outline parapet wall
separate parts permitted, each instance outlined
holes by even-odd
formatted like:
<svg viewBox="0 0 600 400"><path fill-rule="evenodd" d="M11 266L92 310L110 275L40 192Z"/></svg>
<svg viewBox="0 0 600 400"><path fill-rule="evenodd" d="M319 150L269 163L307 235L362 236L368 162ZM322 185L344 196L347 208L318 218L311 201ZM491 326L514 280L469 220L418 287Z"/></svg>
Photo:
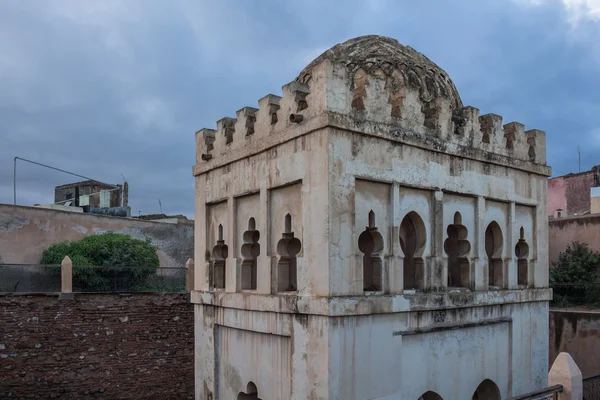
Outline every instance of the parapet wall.
<svg viewBox="0 0 600 400"><path fill-rule="evenodd" d="M584 378L600 374L600 366L598 363L598 356L596 350L600 344L600 312L596 311L572 310L556 310L551 309L549 317L549 331L550 335L549 346L549 368L552 364L560 352L567 352L572 356L580 369Z"/></svg>
<svg viewBox="0 0 600 400"><path fill-rule="evenodd" d="M327 60L314 67L310 73L301 76L283 87L281 96L269 94L258 101L258 108L245 107L236 112L236 118L225 117L218 121L216 129L202 129L196 133L197 165L221 164L218 159L231 158L235 153L242 157L248 156L240 148L250 148L258 152L268 148L277 142L277 134L284 141L312 130L337 124L326 115L340 115L348 117L351 122L342 127L378 135L381 131L377 124L384 125L386 130L410 132L420 144L428 142L417 137L427 137L453 144L461 148L456 154L467 158L464 148L502 156L528 164L546 166L546 135L544 131L533 129L525 130L525 126L517 121L504 124L501 116L494 114L479 115L479 110L471 106L462 107L460 101L449 95L445 86L409 70L387 67L362 69ZM406 135L397 135L394 139L401 142L412 142ZM439 146L431 145L432 149L439 150Z"/></svg>

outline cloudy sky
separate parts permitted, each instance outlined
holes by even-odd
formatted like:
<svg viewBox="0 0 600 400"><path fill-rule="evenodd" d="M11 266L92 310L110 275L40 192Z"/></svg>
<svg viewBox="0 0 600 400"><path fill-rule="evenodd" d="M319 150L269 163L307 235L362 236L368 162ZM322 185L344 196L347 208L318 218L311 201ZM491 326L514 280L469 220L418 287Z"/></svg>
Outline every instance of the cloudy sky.
<svg viewBox="0 0 600 400"><path fill-rule="evenodd" d="M504 122L517 121L548 132L548 161L555 176L578 171L577 145L581 147L582 171L600 162L600 0L494 0L350 1L304 0L300 2L257 0L253 1L145 0L98 1L66 0L0 0L0 203L13 203L13 158L17 156L52 165L109 183L121 183L123 173L130 185L130 202L133 214L159 212L159 198L165 213L193 216L193 194L194 132L203 127L214 127L217 120L247 105L256 107L258 99L269 93L280 93L282 85L292 80L304 66L330 46L356 36L371 34L388 35L422 52L448 72L456 84L464 103L504 117ZM53 202L53 187L79 178L18 162L17 202L24 205Z"/></svg>

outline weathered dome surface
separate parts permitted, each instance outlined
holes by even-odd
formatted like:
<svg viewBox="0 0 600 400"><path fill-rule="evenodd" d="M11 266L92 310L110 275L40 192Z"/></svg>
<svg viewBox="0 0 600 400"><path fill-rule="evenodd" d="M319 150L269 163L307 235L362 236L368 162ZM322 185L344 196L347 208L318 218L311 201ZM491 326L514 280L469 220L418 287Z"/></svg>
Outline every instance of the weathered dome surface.
<svg viewBox="0 0 600 400"><path fill-rule="evenodd" d="M464 107L454 84L445 71L425 56L409 46L405 46L392 38L375 35L368 35L355 38L334 46L319 56L303 69L296 80L307 84L311 77L312 68L327 60L345 65L351 77L359 68L370 74L382 71L387 77L402 76L404 83L421 90L421 99L428 101L441 97L450 100L450 104L455 108Z"/></svg>

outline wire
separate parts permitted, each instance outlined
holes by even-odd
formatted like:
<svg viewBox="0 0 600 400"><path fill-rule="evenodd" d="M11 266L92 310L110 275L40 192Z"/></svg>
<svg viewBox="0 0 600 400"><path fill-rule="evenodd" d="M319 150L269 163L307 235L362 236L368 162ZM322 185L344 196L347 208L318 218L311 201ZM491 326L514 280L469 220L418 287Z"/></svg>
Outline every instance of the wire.
<svg viewBox="0 0 600 400"><path fill-rule="evenodd" d="M16 170L17 160L20 160L51 169L88 180L92 181L108 186L112 187L117 190L120 187L116 185L109 184L81 175L64 170L54 167L37 162L14 156L14 177L13 181L14 197L14 205L17 205L16 198Z"/></svg>

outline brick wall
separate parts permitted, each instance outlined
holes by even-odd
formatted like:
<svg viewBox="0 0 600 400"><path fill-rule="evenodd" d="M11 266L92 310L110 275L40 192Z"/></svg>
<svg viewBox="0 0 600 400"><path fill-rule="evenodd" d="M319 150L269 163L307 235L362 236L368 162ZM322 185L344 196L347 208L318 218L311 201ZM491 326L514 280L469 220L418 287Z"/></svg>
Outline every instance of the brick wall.
<svg viewBox="0 0 600 400"><path fill-rule="evenodd" d="M0 398L75 399L192 399L194 394L194 344L193 307L182 293L138 293L134 294L75 294L75 301L59 300L57 294L0 294Z"/></svg>

